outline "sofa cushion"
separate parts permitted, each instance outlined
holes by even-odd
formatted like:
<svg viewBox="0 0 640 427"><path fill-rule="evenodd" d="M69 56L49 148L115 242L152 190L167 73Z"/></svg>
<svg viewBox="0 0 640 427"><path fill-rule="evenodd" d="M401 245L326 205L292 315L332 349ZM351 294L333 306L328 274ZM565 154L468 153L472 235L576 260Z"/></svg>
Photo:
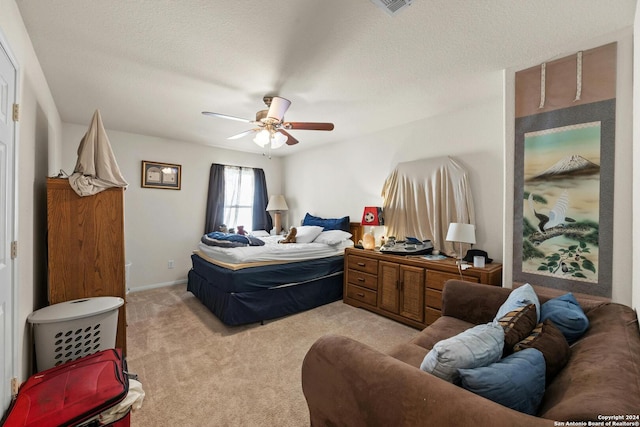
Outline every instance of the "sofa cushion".
<svg viewBox="0 0 640 427"><path fill-rule="evenodd" d="M526 305L535 304L537 310L536 323L538 323L540 319L540 302L532 286L528 283L512 290L507 299L498 310L494 320L498 320L509 312Z"/></svg>
<svg viewBox="0 0 640 427"><path fill-rule="evenodd" d="M540 321L550 319L554 324L563 334L570 344L574 342L582 336L589 326L589 322L587 317L571 292L567 294L551 299L541 305L541 310Z"/></svg>
<svg viewBox="0 0 640 427"><path fill-rule="evenodd" d="M455 336L439 342L428 352L419 368L447 381L455 383L459 380L458 368L474 368L488 365L499 360L503 352L504 334L502 327L495 322L482 325L478 325Z"/></svg>
<svg viewBox="0 0 640 427"><path fill-rule="evenodd" d="M472 369L459 369L462 387L486 398L513 409L532 415L536 413L544 394L545 386L545 360L541 352L535 349L531 348L513 354L499 361L488 366Z"/></svg>
<svg viewBox="0 0 640 427"><path fill-rule="evenodd" d="M503 357L513 353L513 347L519 342L529 336L536 326L536 321L537 313L535 304L530 304L525 306L517 308L507 313L497 321L504 329L505 337L505 342L504 344Z"/></svg>
<svg viewBox="0 0 640 427"><path fill-rule="evenodd" d="M536 327L529 336L515 345L514 350L519 351L531 348L539 350L544 356L546 367L546 380L547 385L567 363L570 356L570 347L561 331L548 319Z"/></svg>

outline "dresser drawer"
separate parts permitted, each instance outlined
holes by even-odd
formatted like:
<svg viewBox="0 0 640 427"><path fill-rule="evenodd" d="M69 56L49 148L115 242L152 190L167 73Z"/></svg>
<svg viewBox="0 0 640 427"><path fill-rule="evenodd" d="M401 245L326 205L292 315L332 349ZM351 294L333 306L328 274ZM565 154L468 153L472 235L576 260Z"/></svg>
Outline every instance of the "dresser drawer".
<svg viewBox="0 0 640 427"><path fill-rule="evenodd" d="M445 282L451 279L461 280L461 278L459 274L440 272L432 270L428 270L427 275L426 286L431 289L442 290ZM462 280L466 281L478 283L479 279L475 277L463 276Z"/></svg>
<svg viewBox="0 0 640 427"><path fill-rule="evenodd" d="M350 284L347 284L347 297L354 300L360 301L364 303L372 306L376 306L377 302L377 294L375 291Z"/></svg>
<svg viewBox="0 0 640 427"><path fill-rule="evenodd" d="M352 269L349 269L347 273L348 277L348 282L355 285L367 288L374 290L377 290L377 276L375 275Z"/></svg>
<svg viewBox="0 0 640 427"><path fill-rule="evenodd" d="M429 325L436 321L440 316L441 318L441 312L438 310L427 307L426 309L425 307L425 320L427 325Z"/></svg>
<svg viewBox="0 0 640 427"><path fill-rule="evenodd" d="M349 269L361 271L371 274L377 274L378 264L378 260L368 258L351 255L349 255L347 263Z"/></svg>
<svg viewBox="0 0 640 427"><path fill-rule="evenodd" d="M425 302L427 307L434 308L441 311L442 305L442 292L437 290L427 288L425 292L425 298L426 298Z"/></svg>

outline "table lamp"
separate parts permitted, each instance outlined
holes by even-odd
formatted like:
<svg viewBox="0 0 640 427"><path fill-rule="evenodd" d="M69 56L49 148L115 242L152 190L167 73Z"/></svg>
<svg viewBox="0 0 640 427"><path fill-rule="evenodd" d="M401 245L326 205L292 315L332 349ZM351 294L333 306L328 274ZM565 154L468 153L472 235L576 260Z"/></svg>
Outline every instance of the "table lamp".
<svg viewBox="0 0 640 427"><path fill-rule="evenodd" d="M275 233L279 234L282 229L281 222L281 213L288 210L288 207L284 198L283 195L272 195L269 200L266 211L273 212Z"/></svg>
<svg viewBox="0 0 640 427"><path fill-rule="evenodd" d="M458 266L467 263L461 259L463 258L462 251L462 243L474 244L476 243L475 232L475 227L473 224L457 223L450 223L447 234L445 240L452 242L459 242L458 262L457 260Z"/></svg>

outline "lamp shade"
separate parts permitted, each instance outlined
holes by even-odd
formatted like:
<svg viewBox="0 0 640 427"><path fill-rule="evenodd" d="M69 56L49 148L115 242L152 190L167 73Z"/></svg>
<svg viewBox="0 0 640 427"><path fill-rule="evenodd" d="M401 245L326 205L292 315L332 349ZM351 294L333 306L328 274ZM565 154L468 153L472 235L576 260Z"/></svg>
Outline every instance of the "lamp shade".
<svg viewBox="0 0 640 427"><path fill-rule="evenodd" d="M279 132L275 132L271 137L271 148L276 149L284 145L288 139L288 137L283 134Z"/></svg>
<svg viewBox="0 0 640 427"><path fill-rule="evenodd" d="M381 207L365 207L363 213L362 219L361 221L361 225L366 226L377 226L384 225L384 220Z"/></svg>
<svg viewBox="0 0 640 427"><path fill-rule="evenodd" d="M465 243L474 244L476 243L475 232L475 227L473 224L457 223L450 223L446 238L445 240L447 241Z"/></svg>
<svg viewBox="0 0 640 427"><path fill-rule="evenodd" d="M256 134L253 140L255 143L261 147L265 147L270 141L270 137L271 137L270 133L267 129L263 129L256 133Z"/></svg>
<svg viewBox="0 0 640 427"><path fill-rule="evenodd" d="M285 200L283 195L272 195L269 200L268 204L266 208L266 211L284 211L288 210L288 207Z"/></svg>

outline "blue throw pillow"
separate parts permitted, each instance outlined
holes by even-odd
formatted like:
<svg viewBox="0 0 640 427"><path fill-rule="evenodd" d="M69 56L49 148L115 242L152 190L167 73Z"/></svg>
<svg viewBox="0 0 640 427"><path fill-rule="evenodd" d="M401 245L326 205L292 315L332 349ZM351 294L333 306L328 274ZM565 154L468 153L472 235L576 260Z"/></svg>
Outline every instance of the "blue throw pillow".
<svg viewBox="0 0 640 427"><path fill-rule="evenodd" d="M527 283L519 287L512 290L507 299L499 309L494 321L498 321L508 313L519 308L531 304L535 304L536 308L536 324L540 322L540 303L537 295L531 285Z"/></svg>
<svg viewBox="0 0 640 427"><path fill-rule="evenodd" d="M308 213L306 213L302 224L303 226L310 225L323 227L323 231L332 230L340 230L348 232L350 231L350 216L345 216L341 218L329 218L327 219L319 217L314 216Z"/></svg>
<svg viewBox="0 0 640 427"><path fill-rule="evenodd" d="M504 332L502 327L496 323L489 323L476 326L450 338L437 342L425 357L419 368L451 383L458 383L458 368L472 368L486 366L499 360L503 353L504 337Z"/></svg>
<svg viewBox="0 0 640 427"><path fill-rule="evenodd" d="M587 317L571 292L566 294L549 300L541 305L541 322L547 319L551 320L556 327L560 330L565 337L568 343L571 344L579 339L585 333L589 326L589 321Z"/></svg>
<svg viewBox="0 0 640 427"><path fill-rule="evenodd" d="M529 348L513 354L489 366L472 369L458 369L462 387L479 395L509 408L531 415L535 415L543 397L545 389L545 360L543 354L537 349Z"/></svg>

